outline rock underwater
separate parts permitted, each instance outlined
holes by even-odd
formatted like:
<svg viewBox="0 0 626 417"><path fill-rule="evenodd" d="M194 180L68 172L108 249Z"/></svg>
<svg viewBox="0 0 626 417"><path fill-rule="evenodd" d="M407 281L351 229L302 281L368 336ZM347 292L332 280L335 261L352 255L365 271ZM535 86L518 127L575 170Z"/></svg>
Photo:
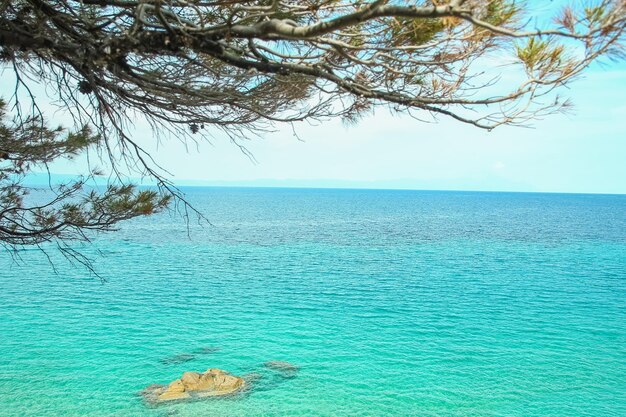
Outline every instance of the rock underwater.
<svg viewBox="0 0 626 417"><path fill-rule="evenodd" d="M212 354L220 350L220 348L215 346L208 346L204 347L200 347L195 349L190 353L182 353L171 356L165 357L158 360L162 363L166 365L179 364L191 361L197 359L197 356L202 355L207 355Z"/></svg>
<svg viewBox="0 0 626 417"><path fill-rule="evenodd" d="M288 362L282 361L269 361L264 364L265 367L274 371L277 371L282 377L287 378L291 378L295 377L298 372L300 368L296 365L294 365Z"/></svg>
<svg viewBox="0 0 626 417"><path fill-rule="evenodd" d="M158 385L151 385L142 391L142 394L149 403L157 403L178 400L229 395L241 390L245 385L244 379L230 374L220 369L212 368L203 373L191 372L185 372L180 379L174 380L168 386Z"/></svg>
<svg viewBox="0 0 626 417"><path fill-rule="evenodd" d="M179 364L194 360L196 355L185 353L182 354L178 354L173 356L166 357L159 360L162 363L167 365L172 364Z"/></svg>

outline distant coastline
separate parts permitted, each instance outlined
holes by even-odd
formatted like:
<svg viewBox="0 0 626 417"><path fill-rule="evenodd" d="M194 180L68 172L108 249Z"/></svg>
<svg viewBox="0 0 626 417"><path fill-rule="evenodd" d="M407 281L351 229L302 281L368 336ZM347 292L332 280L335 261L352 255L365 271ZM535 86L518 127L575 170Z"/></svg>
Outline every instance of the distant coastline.
<svg viewBox="0 0 626 417"><path fill-rule="evenodd" d="M496 187L488 188L474 187L470 184L459 186L456 181L451 181L447 184L441 181L422 181L406 179L367 181L320 179L269 179L224 181L220 180L204 180L174 179L173 183L178 187L210 187L233 188L274 188L297 189L335 189L358 190L378 190L456 192L509 193L560 194L589 195L626 195L626 191L614 190L591 191L579 190L554 190L532 189L532 187ZM26 185L34 187L71 181L76 175L40 172L29 175L25 180ZM143 186L150 186L157 185L152 181L148 181L137 178L130 178L130 181ZM107 178L99 177L90 183L97 186L107 184Z"/></svg>

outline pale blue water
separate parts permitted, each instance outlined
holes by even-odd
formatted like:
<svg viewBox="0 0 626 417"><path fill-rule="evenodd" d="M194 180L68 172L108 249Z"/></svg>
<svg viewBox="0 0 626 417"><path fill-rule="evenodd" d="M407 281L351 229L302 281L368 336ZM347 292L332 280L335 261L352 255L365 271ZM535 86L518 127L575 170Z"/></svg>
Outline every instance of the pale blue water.
<svg viewBox="0 0 626 417"><path fill-rule="evenodd" d="M214 225L201 230L192 225L190 240L180 218L167 215L130 222L118 233L100 237L87 252L103 251L95 265L109 281L104 284L59 262L59 275L52 274L47 260L36 251L25 252L16 266L5 252L0 258L0 416L347 416L626 416L626 196L386 191L188 188L190 199L205 212ZM187 370L201 371L215 366L239 375L255 371L263 375L250 392L230 398L148 408L136 393L147 385L171 381ZM302 367L294 378L285 378L263 367L264 361L285 360ZM172 356L192 353L194 359L179 364ZM202 348L220 348L212 353L194 353Z"/></svg>

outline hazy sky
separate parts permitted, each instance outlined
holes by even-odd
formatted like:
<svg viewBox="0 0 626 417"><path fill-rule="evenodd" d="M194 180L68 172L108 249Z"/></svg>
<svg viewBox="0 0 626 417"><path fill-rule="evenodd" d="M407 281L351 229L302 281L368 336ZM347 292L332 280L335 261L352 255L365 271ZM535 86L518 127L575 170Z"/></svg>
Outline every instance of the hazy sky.
<svg viewBox="0 0 626 417"><path fill-rule="evenodd" d="M174 180L182 184L199 183L208 184L314 186L430 189L626 193L626 64L595 67L563 93L572 98L575 105L574 114L552 116L534 123L534 129L504 127L488 132L443 118L436 124L421 123L408 117L394 117L382 111L349 128L337 121L311 126L303 124L298 127L299 141L289 127L247 143L247 147L257 159L253 162L225 139L216 139L214 143L187 150L179 143L171 142L155 147L151 132L146 129L138 129L134 136L154 151L157 161L172 172ZM64 162L52 165L54 172L73 173L80 169L81 162ZM0 84L5 98L12 88L10 77L5 74Z"/></svg>
<svg viewBox="0 0 626 417"><path fill-rule="evenodd" d="M394 117L382 111L352 127L345 127L340 120L313 126L302 124L297 129L300 140L293 136L291 129L284 129L246 143L257 162L252 161L225 139L216 139L213 144L202 144L197 148L186 149L177 141L154 146L151 132L139 129L135 137L152 149L159 163L171 171L175 180L182 183L261 185L369 187L430 189L626 193L626 68L614 66L596 68L564 92L575 102L574 114L552 116L534 123L534 129L503 127L488 132L445 118L434 124L421 123L409 117ZM53 165L55 172L71 173L77 169L76 163L64 163Z"/></svg>

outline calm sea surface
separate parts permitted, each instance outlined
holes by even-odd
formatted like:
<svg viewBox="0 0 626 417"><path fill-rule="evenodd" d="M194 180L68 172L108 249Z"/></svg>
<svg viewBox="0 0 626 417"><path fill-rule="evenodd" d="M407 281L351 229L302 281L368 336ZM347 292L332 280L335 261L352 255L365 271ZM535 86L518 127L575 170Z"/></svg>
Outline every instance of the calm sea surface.
<svg viewBox="0 0 626 417"><path fill-rule="evenodd" d="M192 224L189 238L182 218L166 214L127 223L120 232L99 237L85 252L97 258L95 267L108 281L104 283L58 259L56 276L46 258L34 250L25 251L16 265L6 253L0 254L0 416L541 416L626 416L626 196L337 190L187 188L188 197L213 223L203 229ZM203 371L214 366L238 375L257 373L258 380L248 392L230 398L147 407L136 393L149 384L167 383L188 370ZM287 361L301 368L293 378L264 367L265 361Z"/></svg>

